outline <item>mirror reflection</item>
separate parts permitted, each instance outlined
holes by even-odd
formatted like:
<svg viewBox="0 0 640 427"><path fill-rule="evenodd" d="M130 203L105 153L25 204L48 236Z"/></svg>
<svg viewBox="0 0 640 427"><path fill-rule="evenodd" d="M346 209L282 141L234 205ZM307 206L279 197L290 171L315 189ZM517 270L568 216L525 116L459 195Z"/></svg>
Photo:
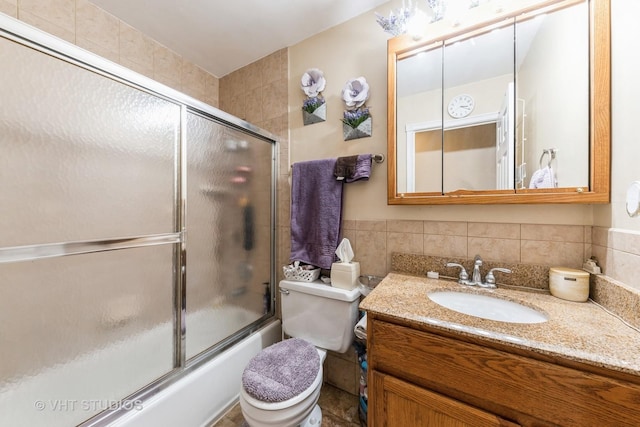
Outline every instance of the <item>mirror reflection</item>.
<svg viewBox="0 0 640 427"><path fill-rule="evenodd" d="M589 11L586 1L536 16L518 17L489 28L431 45L427 48L398 58L396 66L396 192L401 193L418 193L438 195L458 192L504 190L512 192L534 189L589 186Z"/></svg>

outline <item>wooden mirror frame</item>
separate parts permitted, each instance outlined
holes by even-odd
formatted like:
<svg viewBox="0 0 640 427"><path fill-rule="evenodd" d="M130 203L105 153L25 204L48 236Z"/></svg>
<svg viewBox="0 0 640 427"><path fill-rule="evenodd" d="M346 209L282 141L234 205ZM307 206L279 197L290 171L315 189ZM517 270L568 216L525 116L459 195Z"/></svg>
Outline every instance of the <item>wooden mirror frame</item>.
<svg viewBox="0 0 640 427"><path fill-rule="evenodd" d="M410 55L412 51L419 51L441 43L445 40L495 24L507 18L516 18L524 13L529 13L549 7L554 8L575 3L569 0L554 0L544 2L534 7L503 15L494 20L463 29L439 38L415 42L409 35L398 36L389 40L387 49L388 121L387 143L388 147L387 176L388 205L468 204L558 204L581 203L610 203L611 107L611 33L610 0L589 0L590 22L590 107L589 188L577 187L567 187L550 189L484 190L459 190L445 194L433 193L397 193L396 110L397 106L396 93L396 65L398 59Z"/></svg>

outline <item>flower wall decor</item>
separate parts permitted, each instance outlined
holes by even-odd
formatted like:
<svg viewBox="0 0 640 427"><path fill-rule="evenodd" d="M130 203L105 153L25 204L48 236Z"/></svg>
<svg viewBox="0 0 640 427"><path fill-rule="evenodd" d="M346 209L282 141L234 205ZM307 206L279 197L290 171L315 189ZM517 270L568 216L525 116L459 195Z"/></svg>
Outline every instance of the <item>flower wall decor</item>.
<svg viewBox="0 0 640 427"><path fill-rule="evenodd" d="M348 80L342 91L342 97L347 109L342 116L344 141L348 140L371 136L372 132L372 119L369 109L365 104L369 97L369 86L364 76Z"/></svg>
<svg viewBox="0 0 640 427"><path fill-rule="evenodd" d="M302 112L303 110L303 124L307 125L324 121L326 120L326 105L325 100L321 94L327 84L322 71L316 68L311 68L304 73L301 79L301 88L307 96L303 103Z"/></svg>

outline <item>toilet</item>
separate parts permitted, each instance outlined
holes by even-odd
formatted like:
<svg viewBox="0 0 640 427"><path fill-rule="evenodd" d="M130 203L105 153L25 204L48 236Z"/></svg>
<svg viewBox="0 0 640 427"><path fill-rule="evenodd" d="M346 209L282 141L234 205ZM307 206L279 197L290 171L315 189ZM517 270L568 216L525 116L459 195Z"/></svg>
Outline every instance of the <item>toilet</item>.
<svg viewBox="0 0 640 427"><path fill-rule="evenodd" d="M279 283L281 298L282 322L283 333L291 337L264 349L249 362L243 374L240 396L240 406L246 422L252 427L276 426L281 427L320 427L323 413L317 404L323 380L322 366L327 350L343 353L348 350L354 340L354 326L358 319L359 289L348 290L332 287L321 282L304 282L284 280Z"/></svg>

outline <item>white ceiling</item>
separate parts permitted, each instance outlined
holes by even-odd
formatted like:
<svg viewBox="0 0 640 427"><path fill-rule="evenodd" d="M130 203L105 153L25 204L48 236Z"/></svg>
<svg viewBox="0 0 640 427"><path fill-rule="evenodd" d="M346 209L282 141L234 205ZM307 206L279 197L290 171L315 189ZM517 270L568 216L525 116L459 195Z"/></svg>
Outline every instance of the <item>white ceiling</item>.
<svg viewBox="0 0 640 427"><path fill-rule="evenodd" d="M278 50L292 45L361 14L368 12L390 0L89 0L93 3L137 29L219 78ZM376 20L372 12L371 20Z"/></svg>

